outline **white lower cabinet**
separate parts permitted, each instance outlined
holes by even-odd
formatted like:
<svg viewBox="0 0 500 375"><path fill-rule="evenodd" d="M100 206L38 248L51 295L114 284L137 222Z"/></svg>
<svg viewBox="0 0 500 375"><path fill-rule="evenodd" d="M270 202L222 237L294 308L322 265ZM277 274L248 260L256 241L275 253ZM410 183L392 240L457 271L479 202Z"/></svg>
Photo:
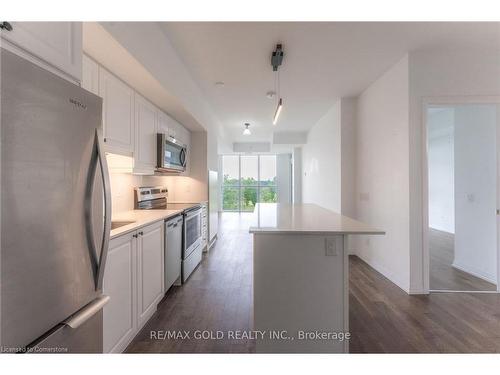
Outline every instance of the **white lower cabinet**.
<svg viewBox="0 0 500 375"><path fill-rule="evenodd" d="M110 300L103 310L103 349L105 353L111 353L122 352L134 337L137 331L136 306L137 275L136 268L136 252L137 242L132 233L129 233L110 241L103 284L103 294L110 296Z"/></svg>
<svg viewBox="0 0 500 375"><path fill-rule="evenodd" d="M157 305L162 298L164 285L163 276L164 253L163 248L163 222L161 221L139 230L137 258L138 282L137 294L138 296L138 326L142 327L156 310Z"/></svg>
<svg viewBox="0 0 500 375"><path fill-rule="evenodd" d="M131 233L125 234L110 241L103 286L103 294L110 296L110 302L104 307L103 318L103 349L105 353L118 353L123 351L156 310L157 306L163 295L164 256L163 243L163 221L159 221L137 230Z"/></svg>

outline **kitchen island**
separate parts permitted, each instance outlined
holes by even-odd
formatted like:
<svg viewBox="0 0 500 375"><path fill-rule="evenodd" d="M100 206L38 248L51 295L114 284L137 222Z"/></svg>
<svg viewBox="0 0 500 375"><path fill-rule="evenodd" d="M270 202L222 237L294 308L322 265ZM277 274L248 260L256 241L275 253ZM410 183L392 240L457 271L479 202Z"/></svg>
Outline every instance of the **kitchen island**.
<svg viewBox="0 0 500 375"><path fill-rule="evenodd" d="M349 336L348 295L348 256L347 245L348 235L383 235L383 231L313 204L280 204L258 203L254 211L254 224L249 231L253 234L254 262L253 278L254 298L254 330L265 332L262 339L256 341L256 349L257 353L347 353Z"/></svg>

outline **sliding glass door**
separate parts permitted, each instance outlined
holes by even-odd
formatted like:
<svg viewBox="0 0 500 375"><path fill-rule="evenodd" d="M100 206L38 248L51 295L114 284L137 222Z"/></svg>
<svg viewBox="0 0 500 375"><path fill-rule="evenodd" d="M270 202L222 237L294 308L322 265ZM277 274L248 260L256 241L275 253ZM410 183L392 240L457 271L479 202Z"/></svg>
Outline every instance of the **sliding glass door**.
<svg viewBox="0 0 500 375"><path fill-rule="evenodd" d="M252 212L257 202L272 203L277 202L276 176L276 155L222 155L222 162L223 177L222 194L223 210L227 211Z"/></svg>

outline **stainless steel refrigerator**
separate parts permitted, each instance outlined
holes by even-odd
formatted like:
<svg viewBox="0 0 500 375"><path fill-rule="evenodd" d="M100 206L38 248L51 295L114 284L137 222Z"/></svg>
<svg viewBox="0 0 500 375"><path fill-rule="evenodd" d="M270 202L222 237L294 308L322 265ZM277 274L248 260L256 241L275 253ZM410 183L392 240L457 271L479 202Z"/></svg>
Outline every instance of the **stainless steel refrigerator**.
<svg viewBox="0 0 500 375"><path fill-rule="evenodd" d="M0 82L1 104L1 183L0 330L0 347L3 352L102 352L102 308L109 298L102 295L102 283L109 239L111 208L108 173L100 135L102 99L2 48L0 52L1 78Z"/></svg>

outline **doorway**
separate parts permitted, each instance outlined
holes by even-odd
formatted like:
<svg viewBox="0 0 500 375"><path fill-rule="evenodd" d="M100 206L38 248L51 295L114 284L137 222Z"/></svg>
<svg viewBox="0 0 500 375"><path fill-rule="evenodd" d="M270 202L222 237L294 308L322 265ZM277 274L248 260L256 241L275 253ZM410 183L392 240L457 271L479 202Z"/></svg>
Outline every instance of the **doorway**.
<svg viewBox="0 0 500 375"><path fill-rule="evenodd" d="M498 288L498 225L497 221L498 193L498 162L499 146L497 141L498 115L498 104L435 104L426 106L428 208L427 246L429 251L429 291L434 292L496 292Z"/></svg>

